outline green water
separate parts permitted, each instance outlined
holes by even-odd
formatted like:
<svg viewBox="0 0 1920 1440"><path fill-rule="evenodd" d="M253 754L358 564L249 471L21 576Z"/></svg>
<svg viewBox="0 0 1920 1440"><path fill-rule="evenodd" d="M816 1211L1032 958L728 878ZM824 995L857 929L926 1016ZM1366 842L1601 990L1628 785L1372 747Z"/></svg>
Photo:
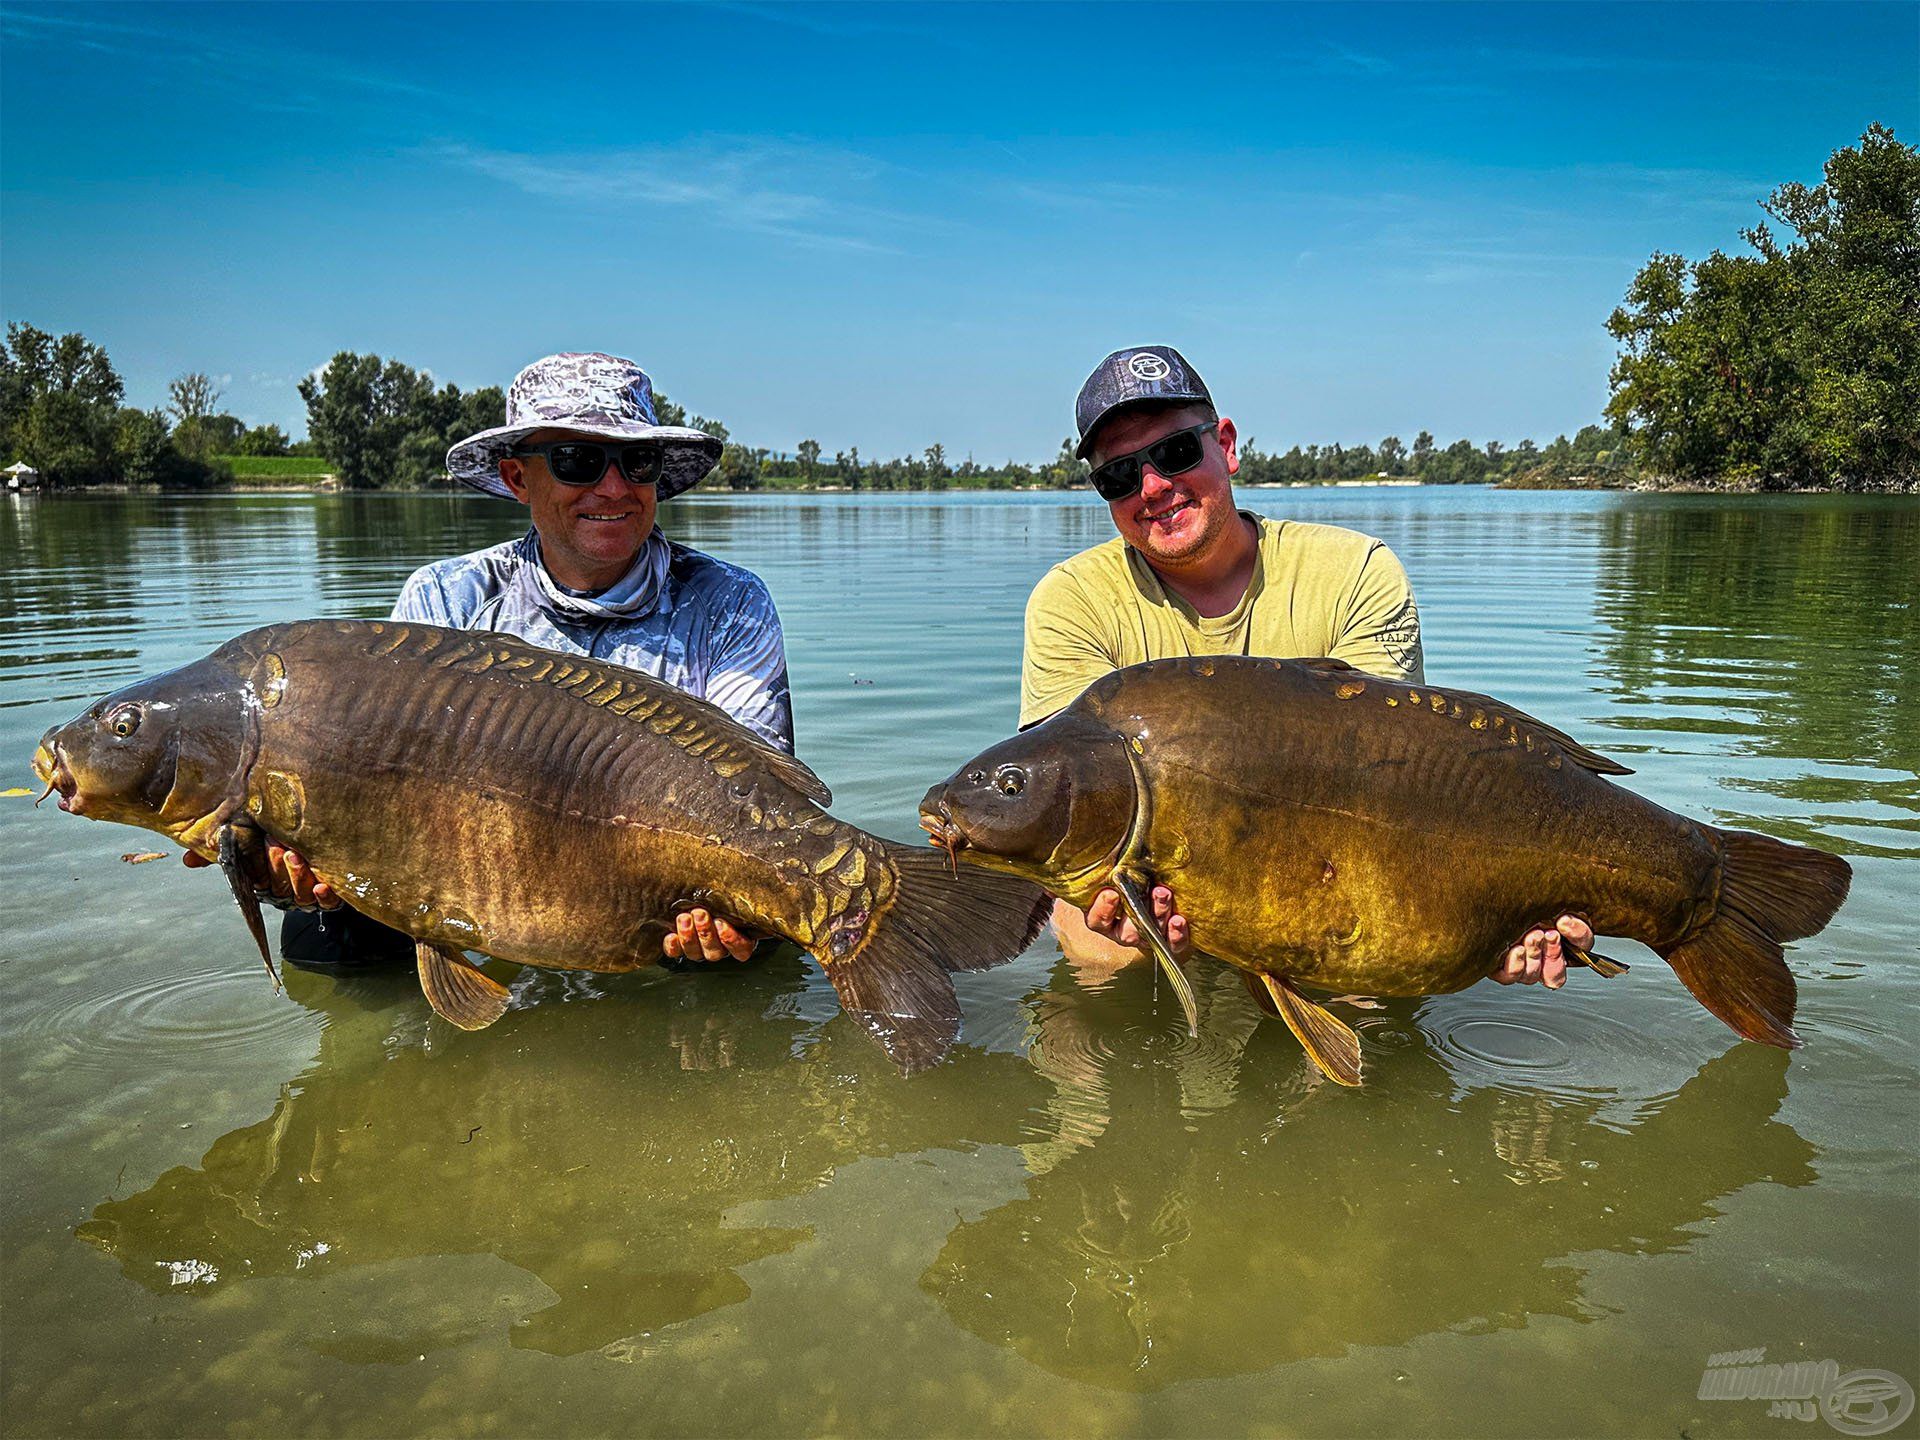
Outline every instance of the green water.
<svg viewBox="0 0 1920 1440"><path fill-rule="evenodd" d="M8 1435L1216 1435L1769 1435L1835 1432L1767 1416L1767 1402L1696 1399L1708 1355L1738 1349L1920 1377L1920 1002L1920 503L1852 498L1709 498L1354 490L1248 493L1251 508L1363 528L1395 546L1420 590L1432 681L1497 694L1636 767L1635 788L1693 816L1842 850L1858 869L1852 898L1826 933L1793 949L1805 1049L1792 1056L1736 1042L1647 951L1612 942L1630 977L1575 976L1560 994L1481 987L1363 1017L1367 1089L1327 1086L1225 972L1202 973L1199 1039L1148 972L1081 978L1046 940L1007 968L961 979L968 1028L950 1064L900 1081L807 962L611 978L524 971L501 1023L469 1035L432 1018L408 974L337 981L297 972L273 995L218 873L118 860L149 837L0 797L0 1410ZM925 786L1013 727L1023 597L1048 564L1108 533L1103 509L1078 496L686 498L665 507L670 534L761 572L786 621L801 753L834 788L844 818L908 840ZM95 696L271 619L381 615L412 567L516 532L513 506L459 498L18 499L0 503L0 789L26 785L33 740Z"/></svg>

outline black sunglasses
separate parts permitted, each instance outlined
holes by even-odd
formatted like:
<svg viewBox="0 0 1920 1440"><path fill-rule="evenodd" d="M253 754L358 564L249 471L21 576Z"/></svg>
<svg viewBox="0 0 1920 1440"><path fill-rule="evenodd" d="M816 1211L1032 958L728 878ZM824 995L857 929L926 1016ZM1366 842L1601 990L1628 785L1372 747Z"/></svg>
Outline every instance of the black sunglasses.
<svg viewBox="0 0 1920 1440"><path fill-rule="evenodd" d="M587 441L563 440L541 444L516 446L509 453L515 457L542 456L554 480L570 486L586 487L597 484L604 474L611 455L627 482L636 485L652 485L660 478L665 448L657 443L611 445Z"/></svg>
<svg viewBox="0 0 1920 1440"><path fill-rule="evenodd" d="M1217 419L1174 432L1138 450L1112 459L1092 471L1089 478L1094 489L1106 501L1115 502L1129 498L1141 489L1144 478L1144 461L1164 476L1174 476L1193 469L1203 459L1204 449L1201 436L1217 427Z"/></svg>

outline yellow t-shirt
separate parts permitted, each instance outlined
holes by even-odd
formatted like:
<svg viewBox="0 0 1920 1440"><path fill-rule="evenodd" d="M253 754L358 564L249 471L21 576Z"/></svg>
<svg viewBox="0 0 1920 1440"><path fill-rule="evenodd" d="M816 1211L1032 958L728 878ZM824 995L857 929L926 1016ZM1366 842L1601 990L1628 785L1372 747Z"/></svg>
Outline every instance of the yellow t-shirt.
<svg viewBox="0 0 1920 1440"><path fill-rule="evenodd" d="M1405 570L1383 541L1340 527L1258 517L1241 511L1260 531L1253 578L1239 604L1226 615L1208 619L1166 588L1145 561L1119 537L1071 557L1052 568L1034 588L1026 608L1020 725L1040 722L1070 703L1090 684L1112 670L1151 659L1208 655L1336 658L1384 678L1424 681L1417 605Z"/></svg>

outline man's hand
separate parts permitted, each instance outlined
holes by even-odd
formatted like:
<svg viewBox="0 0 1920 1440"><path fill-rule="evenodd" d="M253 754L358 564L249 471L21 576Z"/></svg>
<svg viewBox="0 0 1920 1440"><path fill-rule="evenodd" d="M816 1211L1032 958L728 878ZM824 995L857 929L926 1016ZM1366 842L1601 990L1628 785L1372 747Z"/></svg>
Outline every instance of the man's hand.
<svg viewBox="0 0 1920 1440"><path fill-rule="evenodd" d="M264 877L254 876L257 888L270 894L277 900L290 902L295 908L327 910L339 909L344 902L326 882L317 878L302 855L277 843L269 842L267 846L268 874ZM190 850L183 854L183 864L188 868L205 868L215 863Z"/></svg>
<svg viewBox="0 0 1920 1440"><path fill-rule="evenodd" d="M738 928L725 917L716 916L700 907L678 915L675 929L663 937L662 950L666 958L714 962L730 956L739 963L748 960L758 942L754 936Z"/></svg>
<svg viewBox="0 0 1920 1440"><path fill-rule="evenodd" d="M1508 950L1491 978L1502 984L1525 983L1543 983L1551 990L1564 986L1568 966L1562 939L1581 950L1590 950L1594 942L1594 932L1586 921L1574 915L1561 915L1552 929L1534 928Z"/></svg>
<svg viewBox="0 0 1920 1440"><path fill-rule="evenodd" d="M1085 912L1087 929L1116 944L1133 949L1145 949L1146 941L1124 907L1118 890L1108 888L1097 893ZM1175 957L1182 956L1191 943L1186 916L1177 913L1170 887L1154 886L1150 897L1154 920Z"/></svg>

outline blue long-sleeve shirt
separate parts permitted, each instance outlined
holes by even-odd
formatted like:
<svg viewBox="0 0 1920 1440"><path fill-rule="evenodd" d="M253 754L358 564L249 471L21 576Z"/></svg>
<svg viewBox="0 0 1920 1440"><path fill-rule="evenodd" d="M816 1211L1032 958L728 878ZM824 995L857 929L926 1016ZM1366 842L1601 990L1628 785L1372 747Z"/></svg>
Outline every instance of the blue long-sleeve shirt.
<svg viewBox="0 0 1920 1440"><path fill-rule="evenodd" d="M665 592L651 612L635 618L582 618L539 604L537 587L524 583L523 567L538 564L532 533L519 539L424 566L408 579L393 610L393 619L453 628L500 630L546 648L604 659L650 675L716 705L755 733L791 753L794 745L789 686L780 621L765 583L750 571L673 542Z"/></svg>

